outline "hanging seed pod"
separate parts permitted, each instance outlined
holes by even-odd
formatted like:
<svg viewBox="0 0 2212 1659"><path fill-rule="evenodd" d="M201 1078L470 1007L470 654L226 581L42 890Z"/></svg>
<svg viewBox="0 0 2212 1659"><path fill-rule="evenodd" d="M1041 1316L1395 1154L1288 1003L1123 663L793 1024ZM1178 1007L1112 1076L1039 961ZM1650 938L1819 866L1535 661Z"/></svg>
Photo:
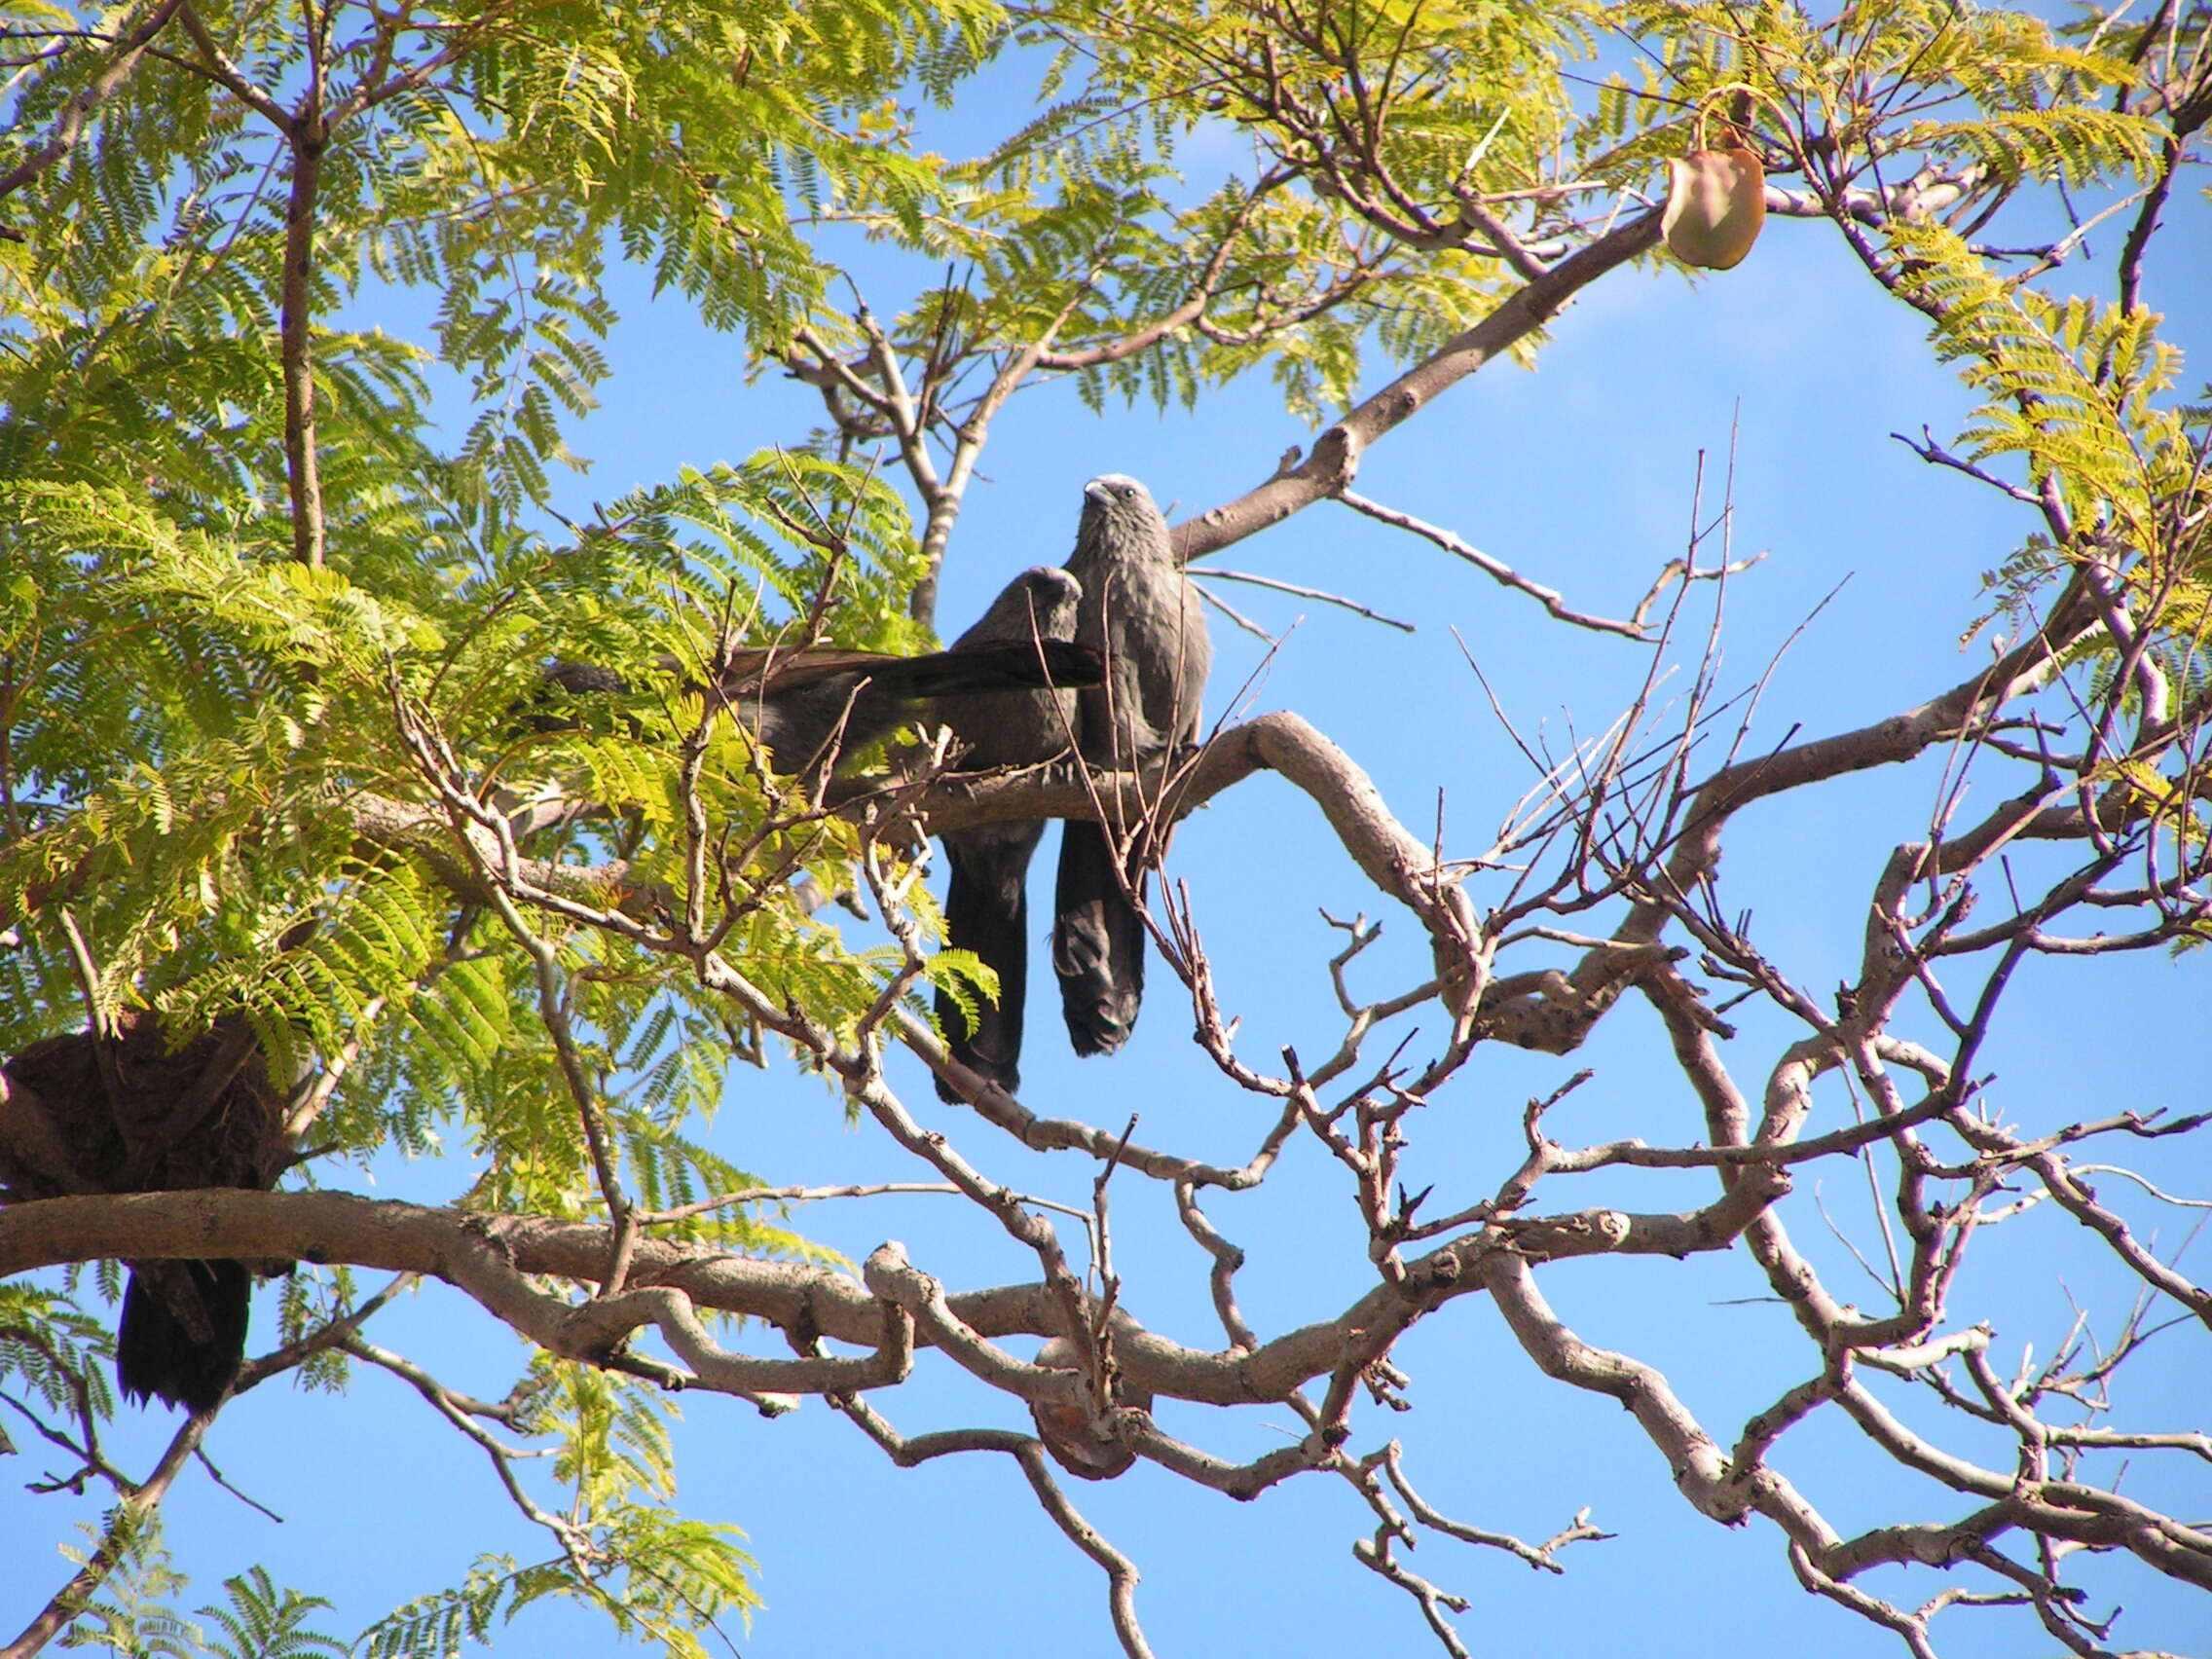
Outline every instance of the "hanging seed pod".
<svg viewBox="0 0 2212 1659"><path fill-rule="evenodd" d="M1666 242L1677 258L1694 267L1725 270L1743 261L1759 234L1765 213L1763 168L1757 157L1747 148L1730 147L1716 150L1698 149L1670 163L1672 180L1662 222Z"/></svg>

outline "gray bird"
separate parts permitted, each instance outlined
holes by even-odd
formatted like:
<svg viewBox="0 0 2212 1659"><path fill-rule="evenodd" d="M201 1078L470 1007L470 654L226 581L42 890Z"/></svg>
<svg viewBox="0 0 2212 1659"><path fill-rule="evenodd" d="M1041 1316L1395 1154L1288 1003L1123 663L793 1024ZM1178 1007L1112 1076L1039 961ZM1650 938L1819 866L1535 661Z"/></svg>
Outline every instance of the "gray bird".
<svg viewBox="0 0 2212 1659"><path fill-rule="evenodd" d="M1018 1090L1028 954L1027 868L1045 829L1042 821L983 825L946 832L940 837L949 868L945 914L948 943L974 952L996 973L1000 988L997 1003L979 1006L973 1033L951 997L940 990L935 1006L953 1056L1011 1092ZM960 700L940 706L940 717L966 745L963 768L977 770L1045 764L1067 754L1078 717L1076 683L1097 683L1095 664L1086 656L1087 675L1051 688ZM1083 589L1066 571L1038 566L1018 575L949 650L954 655L1012 645L1034 650L1074 637ZM949 1103L963 1097L940 1078L937 1092Z"/></svg>
<svg viewBox="0 0 2212 1659"><path fill-rule="evenodd" d="M1124 769L1196 742L1210 653L1199 596L1175 560L1165 520L1140 482L1110 474L1087 484L1076 547L1067 569L1083 587L1076 640L1105 652L1105 681L1080 696L1084 758L1099 768ZM1141 1004L1145 938L1143 923L1123 886L1140 891L1147 872L1139 855L1122 871L1104 827L1071 820L1063 827L1055 903L1053 961L1071 1040L1078 1054L1111 1053L1127 1041Z"/></svg>
<svg viewBox="0 0 2212 1659"><path fill-rule="evenodd" d="M947 725L962 743L970 771L1043 764L1068 753L1077 719L1076 688L1099 683L1104 656L1097 647L1073 643L1082 588L1064 570L1039 566L1016 576L948 650L910 658L830 647L751 649L735 653L719 688L732 714L756 732L776 771L819 773L902 723ZM978 1007L974 1032L951 997L940 991L936 1009L953 1056L1011 1091L1017 1089L1027 969L1026 871L1045 826L1037 822L982 825L942 836L950 871L945 916L949 943L975 952L999 977L999 1001ZM597 664L559 661L545 671L547 682L571 695L627 693L624 676ZM529 720L540 730L559 729L560 718L543 714ZM957 1103L959 1093L940 1079L940 1096Z"/></svg>

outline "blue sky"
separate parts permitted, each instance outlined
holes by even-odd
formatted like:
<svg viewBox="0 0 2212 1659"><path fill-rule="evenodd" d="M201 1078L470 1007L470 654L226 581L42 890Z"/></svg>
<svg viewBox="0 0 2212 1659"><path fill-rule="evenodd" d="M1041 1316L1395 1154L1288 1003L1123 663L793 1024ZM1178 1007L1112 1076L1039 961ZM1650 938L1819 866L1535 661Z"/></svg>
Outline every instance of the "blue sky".
<svg viewBox="0 0 2212 1659"><path fill-rule="evenodd" d="M1921 702L1987 659L1960 631L1982 608L1981 580L2031 527L1988 490L1920 462L1889 434L1955 431L1969 399L1928 351L1922 321L1876 290L1825 225L1774 221L1744 267L1693 282L1677 270L1616 274L1558 320L1535 372L1493 365L1370 452L1360 493L1446 527L1588 610L1625 615L1682 545L1702 454L1710 515L1733 467L1735 557L1765 556L1726 586L1723 686L1749 686L1787 645L1758 708L1751 745L1851 727ZM1693 1654L1725 1640L1846 1655L1896 1651L1895 1640L1797 1589L1773 1528L1718 1529L1677 1497L1656 1452L1614 1404L1542 1380L1483 1297L1465 1298L1419 1328L1400 1349L1415 1410L1356 1418L1356 1450L1399 1438L1423 1495L1458 1519L1541 1539L1586 1505L1616 1540L1573 1547L1558 1579L1500 1555L1430 1539L1411 1565L1476 1604L1460 1624L1477 1652ZM1414 538L1324 504L1225 554L1218 563L1341 593L1419 624L1413 636L1241 584L1216 591L1286 639L1274 656L1217 615L1208 711L1296 709L1365 765L1401 820L1425 834L1442 803L1447 853L1479 849L1530 778L1461 655L1470 652L1523 733L1600 730L1643 679L1646 647L1563 631L1530 603ZM682 1502L748 1530L768 1609L736 1644L751 1659L964 1654L1046 1641L1066 1659L1115 1653L1100 1574L1056 1534L1007 1459L968 1456L902 1473L818 1402L778 1422L706 1397L683 1401ZM226 1413L208 1447L225 1477L285 1518L278 1526L196 1475L167 1503L169 1540L200 1603L250 1562L340 1604L331 1626L348 1633L405 1598L458 1580L479 1549L542 1554L479 1459L391 1378L363 1374L345 1401L272 1386ZM1145 1571L1139 1608L1161 1654L1420 1652L1428 1641L1413 1604L1350 1559L1367 1515L1342 1484L1309 1475L1241 1506L1146 1467L1072 1497ZM1086 413L1069 384L1025 391L1001 419L952 545L940 618L949 638L1015 570L1065 556L1088 477L1131 472L1179 519L1240 494L1308 437L1259 382L1209 394L1196 411ZM1424 956L1413 922L1365 884L1303 795L1263 775L1210 804L1177 833L1170 874L1190 884L1227 1005L1252 1056L1334 1046L1323 960L1337 944L1316 909L1382 916L1386 938L1358 973L1368 990L1405 983ZM2005 1108L2030 1124L2198 1099L2204 962L2153 956L2029 968L1983 1064ZM617 373L573 442L593 469L557 487L564 512L797 435L816 418L812 392L769 374L748 385L740 342L704 332L679 300L632 289L608 351ZM1813 1362L1739 1251L1685 1263L1601 1260L1547 1269L1543 1288L1580 1336L1656 1363L1723 1444ZM1854 977L1865 895L1890 846L1925 826L1939 768L1933 761L1760 806L1735 829L1722 888L1783 970L1817 990ZM1561 1140L1690 1140L1702 1131L1653 1016L1633 998L1567 1059L1493 1048L1414 1125L1414 1176L1465 1202L1518 1161L1520 1107L1588 1065L1597 1075L1549 1124ZM1209 1157L1246 1157L1263 1109L1218 1083L1170 977L1157 969L1142 1025L1123 1055L1079 1063L1060 1041L1047 984L1034 1001L1024 1097L1033 1109L1116 1125L1139 1111L1142 1139ZM1317 1149L1301 1143L1262 1191L1209 1208L1253 1259L1239 1281L1246 1314L1266 1334L1334 1313L1368 1282L1344 1186ZM719 1150L778 1184L927 1178L810 1078L737 1070L714 1135ZM2064 1337L2071 1297L2113 1296L2116 1279L2045 1217L1984 1251L1959 1301L1998 1323L2000 1369ZM858 1261L886 1237L958 1287L1034 1276L993 1223L951 1198L815 1205L796 1225ZM1217 1345L1200 1261L1161 1192L1116 1185L1119 1264L1137 1317L1186 1343ZM1858 1437L1816 1419L1776 1459L1840 1528L1956 1517L1967 1505L1879 1464ZM474 1392L502 1393L523 1360L520 1344L438 1287L381 1320L377 1337ZM1874 1297L1819 1218L1877 1250L1857 1164L1807 1170L1788 1217L1838 1291ZM1088 1203L1090 1164L1023 1156L931 1097L919 1066L898 1062L905 1096L998 1178L1062 1202ZM1020 1422L1007 1403L931 1355L881 1407L903 1430ZM0 1500L0 1580L43 1599L64 1570L48 1552L69 1498ZM2150 1427L2201 1426L2202 1335L2181 1333L2122 1396ZM1162 1409L1170 1432L1243 1456L1278 1442L1287 1411ZM2201 223L2163 251L2150 285L2186 341L2205 328ZM1552 1206L1690 1207L1700 1181L1611 1173L1560 1187ZM2132 1577L2125 1640L2173 1646L2205 1627L2182 1590ZM2021 1619L1953 1614L1937 1638L1947 1655L2041 1652L2048 1644ZM559 1654L608 1651L603 1622L556 1610L527 1614L501 1645ZM1729 1056L1753 1088L1791 1030L1749 1008ZM380 1193L438 1198L466 1178L438 1164L380 1172ZM168 1431L166 1415L126 1415L112 1450L143 1465ZM2188 1151L2165 1184L2201 1197L2212 1170ZM879 310L914 274L859 266ZM421 311L396 296L364 312L406 333ZM1892 1571L1872 1585L1913 1601L1934 1591ZM1844 1121L1841 1094L1825 1094L1815 1132ZM1537 947L1504 966L1564 965Z"/></svg>

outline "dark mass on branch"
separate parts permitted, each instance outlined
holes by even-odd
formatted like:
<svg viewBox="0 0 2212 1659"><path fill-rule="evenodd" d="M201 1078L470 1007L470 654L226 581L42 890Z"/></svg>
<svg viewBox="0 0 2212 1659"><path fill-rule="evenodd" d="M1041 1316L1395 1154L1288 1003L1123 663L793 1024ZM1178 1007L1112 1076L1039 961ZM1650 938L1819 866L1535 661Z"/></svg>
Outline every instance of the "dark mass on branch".
<svg viewBox="0 0 2212 1659"><path fill-rule="evenodd" d="M943 651L909 657L833 647L760 647L734 651L717 685L719 698L758 739L777 772L822 774L903 724L937 725L953 732L963 771L1040 766L1070 755L1078 719L1077 691L1101 683L1106 656L1097 645L1074 643L1083 588L1066 571L1041 565L1020 573L1000 592L982 616ZM974 952L998 977L998 998L975 1003L972 1018L946 991L937 994L937 1014L954 1057L1010 1091L1017 1089L1028 956L1027 868L1044 830L1043 821L983 825L943 836L949 874L945 913L949 944ZM631 688L622 674L596 664L561 662L546 670L546 681L571 694L624 693ZM950 1102L962 1096L940 1078L938 1092ZM533 716L542 730L560 722Z"/></svg>
<svg viewBox="0 0 2212 1659"><path fill-rule="evenodd" d="M289 1161L284 1095L273 1088L255 1032L242 1017L229 1016L172 1051L158 1015L129 1009L116 1017L113 1035L75 1032L32 1044L0 1067L0 1202L82 1195L272 1187ZM245 1264L230 1260L133 1260L117 1337L117 1381L134 1401L156 1396L199 1415L213 1410L234 1383L244 1350L252 1274Z"/></svg>
<svg viewBox="0 0 2212 1659"><path fill-rule="evenodd" d="M1058 1401L1031 1404L1032 1417L1047 1451L1064 1470L1084 1480L1101 1481L1114 1479L1134 1465L1136 1455L1130 1447L1110 1436L1094 1400L1088 1405ZM1152 1392L1132 1383L1108 1360L1103 1367L1104 1395L1110 1405L1149 1413L1154 1403ZM1085 1371L1079 1345L1057 1335L1041 1344L1033 1363L1047 1370Z"/></svg>
<svg viewBox="0 0 2212 1659"><path fill-rule="evenodd" d="M1197 741L1210 651L1199 596L1173 555L1167 524L1142 484L1126 476L1109 475L1088 482L1069 571L1083 586L1076 640L1106 654L1105 678L1081 695L1081 744L1085 759L1099 769L1124 770L1164 757ZM1071 820L1063 826L1051 951L1071 1041L1079 1055L1109 1053L1125 1044L1137 1016L1143 986L1145 928L1135 902L1161 848L1161 837L1141 832L1128 835L1126 857L1117 854L1111 827Z"/></svg>
<svg viewBox="0 0 2212 1659"><path fill-rule="evenodd" d="M945 913L948 943L972 951L996 974L998 1001L977 1008L973 1032L949 994L939 991L936 1012L953 1056L1011 1093L1018 1089L1028 955L1027 869L1044 830L1043 820L983 825L943 833L941 840L949 869ZM962 768L975 771L1047 764L1070 753L1078 716L1076 684L1097 684L1100 658L1090 648L1065 645L1077 629L1082 588L1066 571L1038 566L1016 577L946 654L957 656L1003 650L1081 650L1089 673L1080 681L1059 680L1050 688L944 704L940 715L964 747ZM941 1099L957 1102L961 1094L940 1077L936 1085Z"/></svg>

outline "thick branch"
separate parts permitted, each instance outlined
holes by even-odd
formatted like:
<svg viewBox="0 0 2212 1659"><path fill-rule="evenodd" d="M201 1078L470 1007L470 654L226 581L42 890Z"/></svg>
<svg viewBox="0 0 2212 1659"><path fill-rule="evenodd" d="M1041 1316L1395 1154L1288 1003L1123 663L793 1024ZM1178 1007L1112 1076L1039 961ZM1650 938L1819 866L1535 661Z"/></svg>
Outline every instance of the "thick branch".
<svg viewBox="0 0 2212 1659"><path fill-rule="evenodd" d="M320 175L328 135L319 110L310 106L288 129L292 165L280 289L279 339L285 395L284 446L295 559L311 567L320 567L324 554L324 521L316 441L315 397L311 348L313 244Z"/></svg>
<svg viewBox="0 0 2212 1659"><path fill-rule="evenodd" d="M1364 401L1322 434L1303 464L1284 470L1242 496L1174 528L1173 536L1177 556L1186 563L1213 554L1350 485L1365 450L1461 380L1472 375L1556 315L1588 284L1658 244L1661 215L1655 209L1619 226L1519 289L1489 315Z"/></svg>

